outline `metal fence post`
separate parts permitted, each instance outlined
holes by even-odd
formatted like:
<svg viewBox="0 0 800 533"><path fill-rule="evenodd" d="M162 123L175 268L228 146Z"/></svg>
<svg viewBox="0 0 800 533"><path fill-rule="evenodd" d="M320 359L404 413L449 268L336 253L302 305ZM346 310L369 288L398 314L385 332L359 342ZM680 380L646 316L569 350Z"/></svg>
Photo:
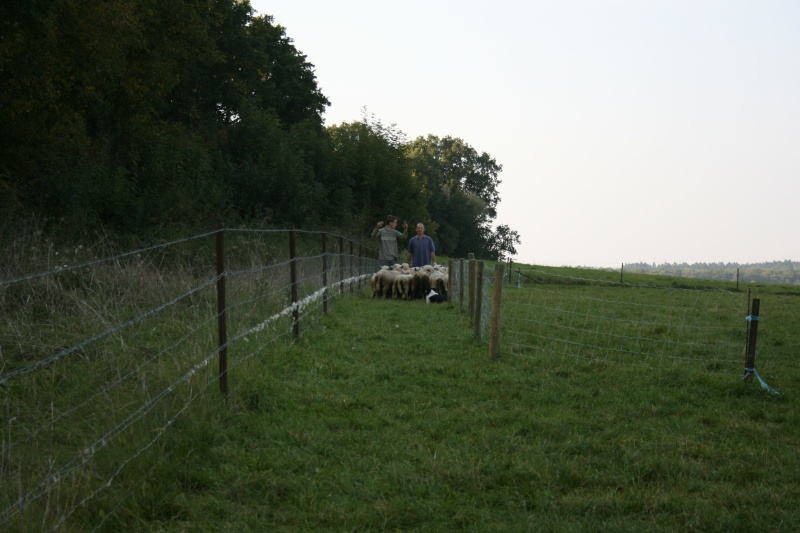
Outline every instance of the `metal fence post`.
<svg viewBox="0 0 800 533"><path fill-rule="evenodd" d="M755 360L757 333L759 320L760 304L760 299L754 298L752 301L752 306L750 314L747 318L749 323L745 365L745 374L742 381L750 381L755 373L754 364Z"/></svg>

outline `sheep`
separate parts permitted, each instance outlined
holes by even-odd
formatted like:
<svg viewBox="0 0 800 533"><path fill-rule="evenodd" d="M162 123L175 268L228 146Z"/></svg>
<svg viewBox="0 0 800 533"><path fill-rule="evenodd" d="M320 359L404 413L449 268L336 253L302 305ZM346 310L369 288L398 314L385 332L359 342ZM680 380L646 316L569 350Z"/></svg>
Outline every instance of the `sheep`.
<svg viewBox="0 0 800 533"><path fill-rule="evenodd" d="M371 278L370 282L370 286L372 290L372 297L375 298L381 297L381 286L380 279L383 274L383 272L388 270L390 268L386 265L383 265L378 272L374 273Z"/></svg>
<svg viewBox="0 0 800 533"><path fill-rule="evenodd" d="M390 298L392 295L392 291L394 279L399 275L403 267L401 264L395 264L392 268L380 271L377 282L378 293L378 297Z"/></svg>
<svg viewBox="0 0 800 533"><path fill-rule="evenodd" d="M411 290L413 299L420 299L424 298L427 291L430 287L430 280L429 273L433 268L429 265L421 267L416 267L413 276Z"/></svg>
<svg viewBox="0 0 800 533"><path fill-rule="evenodd" d="M436 290L438 294L447 300L448 294L447 295L448 275L447 267L435 263L431 266L425 267L429 277L429 288Z"/></svg>
<svg viewBox="0 0 800 533"><path fill-rule="evenodd" d="M431 288L433 288L446 300L448 297L447 289L448 281L448 275L445 269L439 269L433 271L430 276L430 280Z"/></svg>
<svg viewBox="0 0 800 533"><path fill-rule="evenodd" d="M401 273L394 278L392 296L395 298L410 300L411 298L411 287L413 276L409 271L401 271Z"/></svg>

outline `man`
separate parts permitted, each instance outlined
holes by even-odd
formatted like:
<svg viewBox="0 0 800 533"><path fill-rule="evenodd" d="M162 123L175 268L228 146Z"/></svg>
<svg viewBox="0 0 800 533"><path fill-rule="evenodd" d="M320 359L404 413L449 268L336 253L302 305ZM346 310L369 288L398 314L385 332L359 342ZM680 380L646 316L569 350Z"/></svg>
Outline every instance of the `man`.
<svg viewBox="0 0 800 533"><path fill-rule="evenodd" d="M397 244L397 237L407 238L408 223L404 221L402 233L396 229L398 222L396 217L388 214L386 228L383 221L379 221L373 231L371 237L380 239L379 262L381 266L386 265L390 267L397 263L399 255Z"/></svg>
<svg viewBox="0 0 800 533"><path fill-rule="evenodd" d="M436 262L434 241L429 236L425 235L425 225L419 222L416 226L416 235L409 240L408 247L408 261L411 266L420 267L432 264Z"/></svg>

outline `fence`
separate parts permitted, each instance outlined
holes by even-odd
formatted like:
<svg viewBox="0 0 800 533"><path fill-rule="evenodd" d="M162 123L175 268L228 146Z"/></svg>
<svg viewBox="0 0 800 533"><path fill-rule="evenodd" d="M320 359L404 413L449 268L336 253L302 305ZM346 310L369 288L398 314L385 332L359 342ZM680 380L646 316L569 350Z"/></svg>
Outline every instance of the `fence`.
<svg viewBox="0 0 800 533"><path fill-rule="evenodd" d="M493 276L484 272L483 262L472 259L456 262L451 270L467 273L469 290L468 312L477 338L488 341L490 358L496 359L500 352L512 356L609 364L631 365L649 368L671 364L682 365L693 362L708 369L732 369L744 362L744 381L756 380L770 393L779 394L761 378L755 368L759 299L750 300L750 293L713 289L691 289L649 285L636 285L602 279L585 279L553 274L538 269L518 270L513 278L511 269L505 277L503 264L496 264ZM453 291L458 304L464 306L463 292ZM502 344L500 338L502 317Z"/></svg>
<svg viewBox="0 0 800 533"><path fill-rule="evenodd" d="M198 398L219 388L226 396L250 360L311 328L338 299L360 288L377 268L376 252L349 239L320 232L224 229L156 246L97 258L82 247L69 254L72 265L64 264L64 252L49 251L50 270L0 282L0 301L7 319L1 330L0 386L3 402L0 466L0 529L59 529L73 514L84 512L85 502L110 497L108 487L150 449ZM104 501L100 507L110 513L122 502ZM97 515L84 522L97 524Z"/></svg>

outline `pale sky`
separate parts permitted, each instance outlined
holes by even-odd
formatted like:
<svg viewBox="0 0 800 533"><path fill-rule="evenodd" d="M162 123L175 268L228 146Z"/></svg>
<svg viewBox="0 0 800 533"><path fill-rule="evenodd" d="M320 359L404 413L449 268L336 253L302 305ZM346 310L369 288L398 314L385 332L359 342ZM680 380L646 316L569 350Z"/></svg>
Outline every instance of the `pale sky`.
<svg viewBox="0 0 800 533"><path fill-rule="evenodd" d="M315 69L319 87L332 104L324 115L327 126L361 120L363 108L386 125L394 124L411 139L428 134L457 137L502 164L497 224L507 224L522 236L514 261L537 264L612 267L635 262L759 262L800 258L800 0L250 0L257 13L272 15Z"/></svg>

